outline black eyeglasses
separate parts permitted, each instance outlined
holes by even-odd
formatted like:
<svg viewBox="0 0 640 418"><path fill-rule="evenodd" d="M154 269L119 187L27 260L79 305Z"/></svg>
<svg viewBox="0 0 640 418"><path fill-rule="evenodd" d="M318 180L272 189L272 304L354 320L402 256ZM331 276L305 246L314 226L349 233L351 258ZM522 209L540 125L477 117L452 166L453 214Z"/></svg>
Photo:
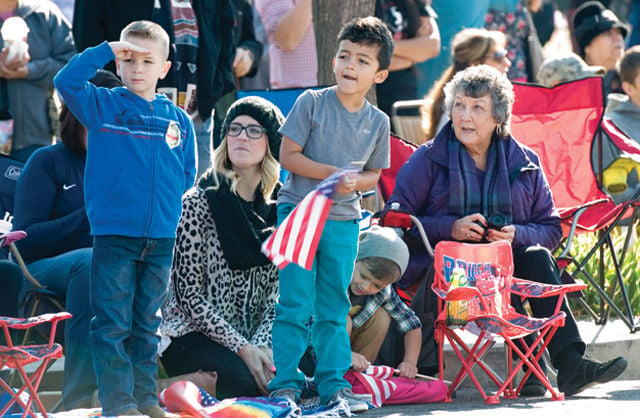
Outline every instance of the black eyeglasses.
<svg viewBox="0 0 640 418"><path fill-rule="evenodd" d="M244 126L237 123L230 123L228 128L227 135L232 137L236 137L240 135L244 129L248 137L252 139L260 139L265 132L267 132L265 128L259 125L253 125L255 124Z"/></svg>

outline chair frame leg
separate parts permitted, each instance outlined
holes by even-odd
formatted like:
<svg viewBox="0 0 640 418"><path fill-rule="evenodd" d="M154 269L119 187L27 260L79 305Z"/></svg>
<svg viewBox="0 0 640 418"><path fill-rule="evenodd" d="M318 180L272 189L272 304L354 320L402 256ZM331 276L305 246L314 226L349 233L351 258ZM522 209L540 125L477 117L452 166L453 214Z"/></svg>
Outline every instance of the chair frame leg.
<svg viewBox="0 0 640 418"><path fill-rule="evenodd" d="M46 418L49 418L46 410L37 392L45 372L51 360L45 358L29 378L23 367L18 365L15 369L23 380L23 384L21 388L15 391L8 385L4 381L0 380L0 384L7 393L11 392L14 394L11 399L3 408L0 412L1 417L16 403L23 408L22 418L24 418L28 415L34 418L38 417L32 409L32 404L35 403L40 413ZM20 399L20 395L24 392L29 394L29 400L25 403Z"/></svg>
<svg viewBox="0 0 640 418"><path fill-rule="evenodd" d="M606 324L609 314L609 310L613 310L621 320L625 323L632 333L638 330L634 315L629 301L628 294L623 278L621 270L620 261L617 254L610 234L624 214L622 211L606 230L600 234L600 237L597 242L583 258L580 262L572 254L566 254L563 258L576 267L575 271L570 275L574 278L581 274L590 284L596 291L600 297L601 302L606 306L601 307L601 311L596 319L596 323L602 325ZM614 303L613 296L606 292L600 284L584 269L586 265L591 258L597 251L601 252L599 267L602 271L604 267L603 261L603 254L606 247L611 255L615 272L615 280L611 287L615 294L616 287L620 286L624 302L625 313ZM601 270L599 278L604 279L604 275Z"/></svg>
<svg viewBox="0 0 640 418"><path fill-rule="evenodd" d="M482 360L486 354L496 343L493 339L487 338L487 331L483 330L477 337L471 349L454 330L444 327L437 331L441 334L440 378L443 379L443 362L442 357L444 340L448 341L462 365L452 382L447 393L446 401L450 401L454 392L460 385L466 377L470 378L486 404L498 404L500 397L511 399L516 398L522 389L527 378L533 373L551 393L552 400L564 400L564 394L554 389L538 362L545 352L547 345L546 341L550 341L560 324L548 328L543 331L539 332L535 340L530 346L523 341L519 343L523 345L523 351L507 335L500 335L504 340L506 352L507 375L506 379L500 379L494 371L485 364ZM477 365L482 369L490 380L496 384L497 388L494 394L488 395L480 384L472 369ZM518 386L514 390L514 381L518 373L526 364L528 368ZM514 366L514 351L518 360Z"/></svg>

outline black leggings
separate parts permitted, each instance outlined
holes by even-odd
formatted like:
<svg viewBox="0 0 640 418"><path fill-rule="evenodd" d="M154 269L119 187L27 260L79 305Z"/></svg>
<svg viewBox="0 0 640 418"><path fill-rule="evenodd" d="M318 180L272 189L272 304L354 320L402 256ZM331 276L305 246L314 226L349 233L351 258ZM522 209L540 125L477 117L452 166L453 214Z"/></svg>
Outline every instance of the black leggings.
<svg viewBox="0 0 640 418"><path fill-rule="evenodd" d="M213 341L203 333L193 332L180 337L172 338L172 342L160 358L165 369L170 377L193 372L200 370L205 371L215 371L219 374L216 386L216 398L221 399L242 396L259 396L258 390L253 377L244 362L238 355L227 348Z"/></svg>

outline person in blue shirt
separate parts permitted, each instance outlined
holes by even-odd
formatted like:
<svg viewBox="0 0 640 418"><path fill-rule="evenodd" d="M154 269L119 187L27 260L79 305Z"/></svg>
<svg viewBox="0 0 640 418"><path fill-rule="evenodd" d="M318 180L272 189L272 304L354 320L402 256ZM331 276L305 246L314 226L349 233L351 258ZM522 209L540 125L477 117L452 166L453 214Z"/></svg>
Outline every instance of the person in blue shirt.
<svg viewBox="0 0 640 418"><path fill-rule="evenodd" d="M160 322L159 309L166 296L177 226L181 211L181 195L194 184L196 169L195 136L193 126L187 114L164 96L155 94L157 81L165 77L170 67L169 54L169 35L158 25L149 21L135 21L124 27L119 41L101 44L75 56L56 76L54 83L69 108L88 131L88 146L85 176L85 199L93 240L90 296L95 315L91 323L90 337L99 397L105 416L145 414L154 417L166 416L166 412L159 407L156 392L158 329ZM103 66L114 59L125 87L111 89L97 88L87 81Z"/></svg>

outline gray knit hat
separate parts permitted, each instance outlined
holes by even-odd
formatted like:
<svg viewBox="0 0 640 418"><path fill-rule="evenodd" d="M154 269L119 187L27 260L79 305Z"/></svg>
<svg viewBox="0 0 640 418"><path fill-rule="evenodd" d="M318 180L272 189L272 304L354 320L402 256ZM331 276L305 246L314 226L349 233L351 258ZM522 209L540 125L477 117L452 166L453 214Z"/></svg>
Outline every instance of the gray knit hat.
<svg viewBox="0 0 640 418"><path fill-rule="evenodd" d="M606 72L605 68L601 66L589 66L577 55L573 53L569 53L564 55L550 57L544 60L538 71L537 77L537 81L544 86L551 87L559 83L578 79L589 76L598 75L604 76Z"/></svg>
<svg viewBox="0 0 640 418"><path fill-rule="evenodd" d="M255 119L261 126L265 128L271 153L277 161L279 158L279 150L282 137L278 130L284 122L284 117L278 107L269 101L257 96L249 96L240 99L234 102L229 109L224 119L220 135L222 140L228 132L229 124L238 116L243 115L247 115Z"/></svg>
<svg viewBox="0 0 640 418"><path fill-rule="evenodd" d="M390 260L397 264L403 274L407 268L409 257L409 252L407 246L394 230L390 228L375 225L359 234L359 246L356 261L372 257L378 257Z"/></svg>

